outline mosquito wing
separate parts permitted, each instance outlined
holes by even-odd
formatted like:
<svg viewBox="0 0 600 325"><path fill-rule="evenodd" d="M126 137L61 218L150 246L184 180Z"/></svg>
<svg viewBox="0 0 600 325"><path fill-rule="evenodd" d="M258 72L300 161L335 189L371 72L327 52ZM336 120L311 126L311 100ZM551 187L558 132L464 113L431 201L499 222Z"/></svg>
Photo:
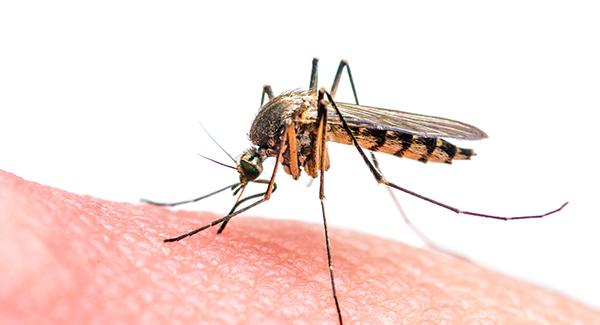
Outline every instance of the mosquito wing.
<svg viewBox="0 0 600 325"><path fill-rule="evenodd" d="M381 108L338 102L336 103L344 118L350 127L359 127L371 129L388 130L411 134L423 137L440 137L470 140L475 140L487 138L486 133L476 127L465 123L445 118L405 112ZM333 107L329 107L328 112L328 123L340 125L342 124L340 119Z"/></svg>

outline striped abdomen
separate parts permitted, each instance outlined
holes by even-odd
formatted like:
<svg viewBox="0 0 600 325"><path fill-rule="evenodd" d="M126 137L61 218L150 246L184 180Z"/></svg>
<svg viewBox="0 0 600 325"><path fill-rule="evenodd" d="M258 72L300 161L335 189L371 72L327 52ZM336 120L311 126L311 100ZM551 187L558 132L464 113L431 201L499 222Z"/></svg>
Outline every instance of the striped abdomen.
<svg viewBox="0 0 600 325"><path fill-rule="evenodd" d="M409 158L423 162L439 162L450 163L455 159L461 160L470 159L474 154L473 150L460 148L440 138L432 138L422 137L395 131L372 129L356 127L350 127L353 134L362 148L373 151L387 153L399 157ZM329 140L339 143L352 145L351 139L341 125L330 125L329 136Z"/></svg>

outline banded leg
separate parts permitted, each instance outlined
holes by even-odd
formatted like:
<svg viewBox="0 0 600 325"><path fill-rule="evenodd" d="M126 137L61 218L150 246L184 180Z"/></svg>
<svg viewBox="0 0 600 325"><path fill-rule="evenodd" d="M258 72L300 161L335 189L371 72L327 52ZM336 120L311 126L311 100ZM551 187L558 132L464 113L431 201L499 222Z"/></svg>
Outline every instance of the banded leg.
<svg viewBox="0 0 600 325"><path fill-rule="evenodd" d="M411 222L394 193L387 187L386 187L389 194L404 222L417 236L425 246L430 249L439 251L451 255L463 258L463 257L453 253L439 246L432 241L420 230ZM345 68L347 72L351 88L356 105L360 105L359 102L355 85L352 75L350 67L347 61L341 60L332 85L330 93L333 98L335 97L341 78ZM375 167L383 177L383 174L379 166L379 163L373 151L370 152L371 159Z"/></svg>
<svg viewBox="0 0 600 325"><path fill-rule="evenodd" d="M323 100L325 90L321 88L318 94L318 112L317 121L318 125L317 142L317 158L320 175L320 183L319 196L322 213L328 263L332 292L335 303L339 324L343 324L342 316L340 307L336 292L333 264L326 218L324 202L325 197L324 192L324 175L327 164L327 151L326 147L327 135L327 108Z"/></svg>
<svg viewBox="0 0 600 325"><path fill-rule="evenodd" d="M196 234L197 233L222 223L226 223L234 217L270 199L270 196L275 188L275 179L279 165L286 147L287 137L286 138L287 128L280 138L280 148L278 153L276 159L273 171L263 198L247 206L225 216L221 218L214 220L210 223L201 227L179 236L163 240L165 242L173 242L178 241ZM240 201L238 198L238 203L233 207L236 208L239 202L245 201L247 199L243 199Z"/></svg>
<svg viewBox="0 0 600 325"><path fill-rule="evenodd" d="M352 142L376 180L377 182L406 193L459 214L463 214L468 215L507 221L512 220L540 218L553 214L563 209L569 202L566 202L556 209L541 214L533 215L508 217L500 216L484 213L465 211L452 206L417 193L388 181L383 176L380 172L371 162L366 155L351 131L348 125L332 97L331 94L324 92L336 113L339 117L345 131L352 140Z"/></svg>

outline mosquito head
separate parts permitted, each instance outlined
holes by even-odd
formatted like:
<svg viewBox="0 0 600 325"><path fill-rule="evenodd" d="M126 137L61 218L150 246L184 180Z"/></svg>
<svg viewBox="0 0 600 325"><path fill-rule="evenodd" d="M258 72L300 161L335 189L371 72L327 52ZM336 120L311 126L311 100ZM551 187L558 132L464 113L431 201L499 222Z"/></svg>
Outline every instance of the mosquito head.
<svg viewBox="0 0 600 325"><path fill-rule="evenodd" d="M252 181L258 178L262 172L263 169L262 164L264 158L261 156L256 148L250 148L243 153L238 160L236 168L240 175L240 183L247 183L248 181Z"/></svg>

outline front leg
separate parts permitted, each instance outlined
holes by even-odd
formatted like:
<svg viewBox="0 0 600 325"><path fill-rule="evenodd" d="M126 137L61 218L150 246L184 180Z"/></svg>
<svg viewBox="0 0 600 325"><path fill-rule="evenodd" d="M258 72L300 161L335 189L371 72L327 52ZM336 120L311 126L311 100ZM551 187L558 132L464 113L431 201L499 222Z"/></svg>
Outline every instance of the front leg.
<svg viewBox="0 0 600 325"><path fill-rule="evenodd" d="M275 177L285 149L287 139L284 132L281 138L280 148L275 163L273 171L266 190L264 193L263 198L245 207L235 211L221 218L215 220L208 224L196 229L182 235L164 240L164 242L173 242L178 241L196 234L197 233L209 228L223 223L227 224L229 220L243 212L244 212L270 199L270 196L275 189ZM233 209L237 208L240 203L245 201L249 198L240 199L239 197ZM220 232L224 231L224 226L220 226Z"/></svg>

